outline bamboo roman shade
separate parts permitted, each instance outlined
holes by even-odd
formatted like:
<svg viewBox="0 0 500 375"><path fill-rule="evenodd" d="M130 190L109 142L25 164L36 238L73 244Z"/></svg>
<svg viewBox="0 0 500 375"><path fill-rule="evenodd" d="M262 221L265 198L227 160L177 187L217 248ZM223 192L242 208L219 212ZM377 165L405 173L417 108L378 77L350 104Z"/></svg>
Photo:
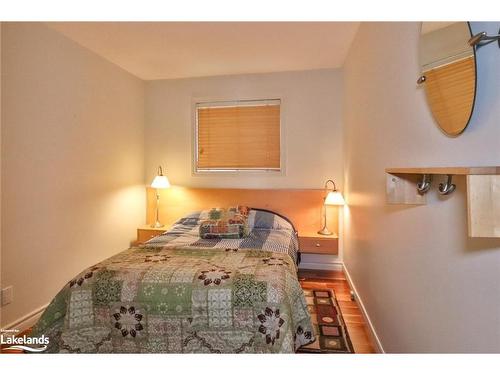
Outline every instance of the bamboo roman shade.
<svg viewBox="0 0 500 375"><path fill-rule="evenodd" d="M468 57L424 72L426 79L426 89L428 102L437 121L444 130L449 134L455 135L460 133L463 129L465 124L467 124L472 111L475 93L475 81L476 77L474 57Z"/></svg>
<svg viewBox="0 0 500 375"><path fill-rule="evenodd" d="M197 132L196 169L200 171L207 170L230 170L253 169L280 170L280 100L267 100L265 101L255 101L235 102L231 104L207 103L197 105Z"/></svg>

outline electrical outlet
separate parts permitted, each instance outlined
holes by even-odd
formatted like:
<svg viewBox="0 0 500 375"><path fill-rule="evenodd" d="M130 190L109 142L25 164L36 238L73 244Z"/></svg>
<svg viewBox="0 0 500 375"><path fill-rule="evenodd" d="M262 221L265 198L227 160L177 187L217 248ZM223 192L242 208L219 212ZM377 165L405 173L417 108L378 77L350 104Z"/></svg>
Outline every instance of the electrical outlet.
<svg viewBox="0 0 500 375"><path fill-rule="evenodd" d="M1 305L4 306L13 302L13 286L9 286L1 290Z"/></svg>

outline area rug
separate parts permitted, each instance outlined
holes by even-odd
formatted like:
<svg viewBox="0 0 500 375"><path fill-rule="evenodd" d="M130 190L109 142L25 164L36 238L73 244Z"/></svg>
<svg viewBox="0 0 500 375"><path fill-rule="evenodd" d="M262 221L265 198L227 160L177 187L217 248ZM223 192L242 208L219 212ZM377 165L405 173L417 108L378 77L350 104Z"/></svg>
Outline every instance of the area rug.
<svg viewBox="0 0 500 375"><path fill-rule="evenodd" d="M300 353L355 353L344 321L334 291L330 289L308 289L304 288L304 293L314 328L316 339L313 343L301 347L298 351Z"/></svg>

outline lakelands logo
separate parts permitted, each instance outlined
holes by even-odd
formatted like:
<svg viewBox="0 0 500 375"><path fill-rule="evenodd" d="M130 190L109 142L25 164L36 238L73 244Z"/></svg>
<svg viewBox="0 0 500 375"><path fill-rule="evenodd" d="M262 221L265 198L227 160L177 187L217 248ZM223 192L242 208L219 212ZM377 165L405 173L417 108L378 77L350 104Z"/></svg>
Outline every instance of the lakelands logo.
<svg viewBox="0 0 500 375"><path fill-rule="evenodd" d="M0 330L0 343L2 346L2 352L8 353L10 351L17 351L21 350L34 353L41 352L45 351L49 343L49 338L44 335L37 337L32 337L24 335L22 336L14 336L19 331L15 330Z"/></svg>

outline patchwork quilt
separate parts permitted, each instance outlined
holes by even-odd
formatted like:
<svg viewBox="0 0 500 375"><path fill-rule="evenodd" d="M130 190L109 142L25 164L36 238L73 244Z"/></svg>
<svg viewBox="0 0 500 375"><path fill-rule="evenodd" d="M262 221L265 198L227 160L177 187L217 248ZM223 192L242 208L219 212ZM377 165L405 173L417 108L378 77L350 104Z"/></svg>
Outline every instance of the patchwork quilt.
<svg viewBox="0 0 500 375"><path fill-rule="evenodd" d="M33 330L32 336L48 335L50 341L47 352L80 353L292 353L302 346L315 340L306 301L296 275L295 259L289 253L243 248L227 248L146 246L131 248L87 269L66 284L50 304Z"/></svg>

